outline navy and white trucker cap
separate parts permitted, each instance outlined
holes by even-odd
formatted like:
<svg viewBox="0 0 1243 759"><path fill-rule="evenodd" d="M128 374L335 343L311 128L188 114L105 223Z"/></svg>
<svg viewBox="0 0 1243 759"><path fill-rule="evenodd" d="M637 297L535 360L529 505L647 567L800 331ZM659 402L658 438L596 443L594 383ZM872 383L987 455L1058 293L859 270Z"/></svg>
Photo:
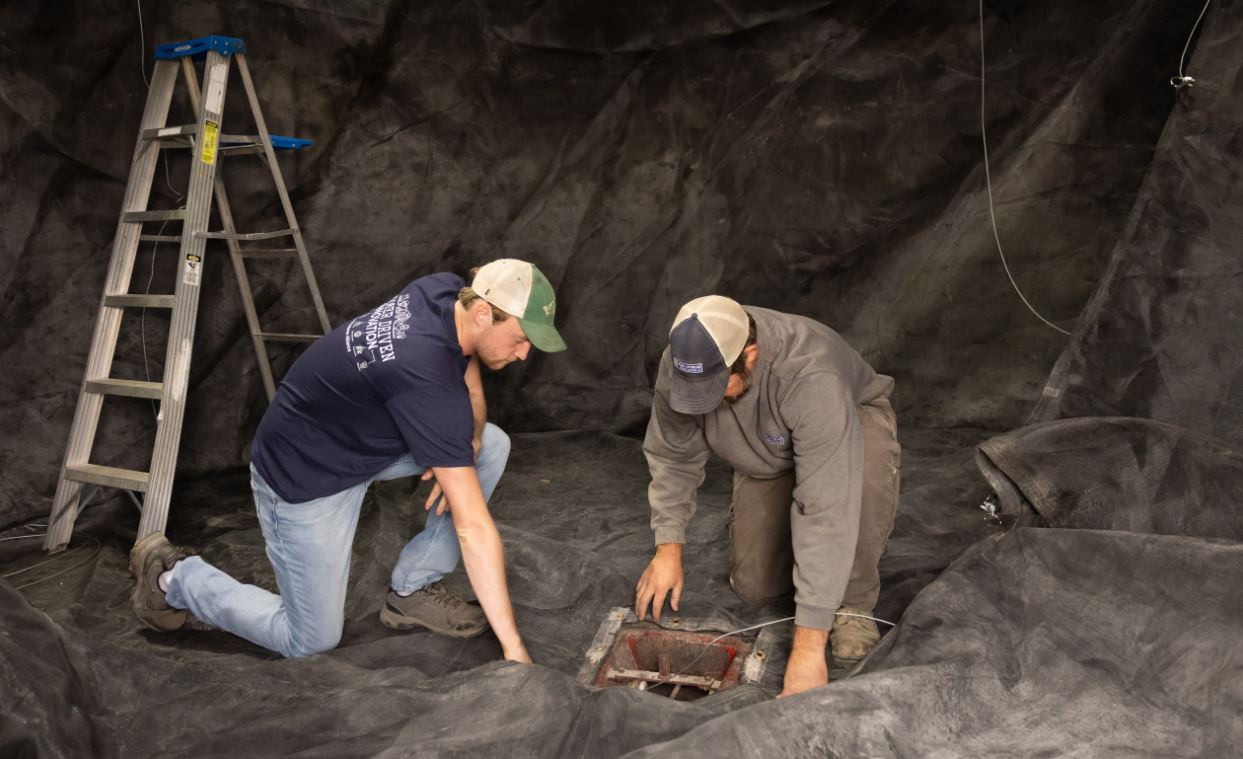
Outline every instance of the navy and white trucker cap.
<svg viewBox="0 0 1243 759"><path fill-rule="evenodd" d="M690 301L681 308L670 331L670 353L673 365L669 403L675 412L696 416L707 413L720 406L728 382L730 367L745 347L749 331L748 315L738 303L724 296L710 295Z"/></svg>

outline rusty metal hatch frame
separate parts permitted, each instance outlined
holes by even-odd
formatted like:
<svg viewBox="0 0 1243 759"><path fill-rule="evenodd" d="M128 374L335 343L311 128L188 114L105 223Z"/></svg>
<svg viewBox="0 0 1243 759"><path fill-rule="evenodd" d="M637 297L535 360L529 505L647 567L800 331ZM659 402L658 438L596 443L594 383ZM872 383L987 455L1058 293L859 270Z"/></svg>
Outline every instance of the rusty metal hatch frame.
<svg viewBox="0 0 1243 759"><path fill-rule="evenodd" d="M610 610L587 651L586 659L579 673L579 682L590 688L615 687L630 687L645 691L650 686L673 686L668 696L676 701L682 689L688 686L709 695L742 684L759 684L763 676L771 644L775 637L772 627L765 627L748 635L743 632L713 644L713 649L730 649L719 673L705 675L672 671L668 660L656 668L612 666L612 659L619 642L628 643L633 652L635 637L650 638L651 634L663 632L678 636L688 634L692 645L703 644L736 628L736 624L720 618L697 618L667 617L658 623L650 619L641 623L631 609L618 607Z"/></svg>

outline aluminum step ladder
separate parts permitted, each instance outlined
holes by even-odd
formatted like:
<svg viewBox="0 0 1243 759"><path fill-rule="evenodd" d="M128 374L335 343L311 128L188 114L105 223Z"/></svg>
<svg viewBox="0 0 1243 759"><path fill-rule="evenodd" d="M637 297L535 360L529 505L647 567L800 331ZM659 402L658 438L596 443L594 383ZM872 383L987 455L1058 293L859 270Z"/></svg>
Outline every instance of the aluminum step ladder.
<svg viewBox="0 0 1243 759"><path fill-rule="evenodd" d="M187 397L190 366L206 242L213 238L226 241L268 401L276 392L267 347L268 342L311 342L330 331L330 324L275 155L275 149L301 149L312 143L307 140L269 135L246 61L244 41L235 38L211 36L157 46L154 57L156 61L135 148L85 373L48 524L44 548L56 552L68 544L80 506L83 484L145 492L137 538L165 529ZM319 334L269 333L261 330L244 262L246 258L297 258L318 314ZM105 395L155 399L158 403L157 426L149 472L92 464L90 458ZM260 154L269 169L286 218L286 228L269 232L237 233L222 178L215 171L223 155ZM162 382L150 382L109 377L125 308L171 309L171 321ZM140 242L179 243L175 291L171 294L132 294L128 290ZM152 211L147 208L157 163L163 149L189 148L191 164L185 208ZM226 90L232 61L236 62L258 134L232 135L221 131ZM179 73L185 82L196 121L192 124L170 126L166 124ZM143 234L144 223L181 223L180 235ZM244 247L259 240L285 240L285 247ZM213 195L222 230L209 231ZM196 60L203 61L203 85L199 86Z"/></svg>

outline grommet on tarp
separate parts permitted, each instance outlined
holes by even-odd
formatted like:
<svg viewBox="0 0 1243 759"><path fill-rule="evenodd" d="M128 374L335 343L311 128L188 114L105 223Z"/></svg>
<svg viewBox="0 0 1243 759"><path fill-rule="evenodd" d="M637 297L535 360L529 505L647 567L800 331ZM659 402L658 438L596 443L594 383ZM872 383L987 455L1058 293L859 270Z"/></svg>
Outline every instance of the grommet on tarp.
<svg viewBox="0 0 1243 759"><path fill-rule="evenodd" d="M1187 87L1194 86L1196 80L1193 77L1184 75L1175 75L1170 78L1170 85L1177 90L1181 90Z"/></svg>

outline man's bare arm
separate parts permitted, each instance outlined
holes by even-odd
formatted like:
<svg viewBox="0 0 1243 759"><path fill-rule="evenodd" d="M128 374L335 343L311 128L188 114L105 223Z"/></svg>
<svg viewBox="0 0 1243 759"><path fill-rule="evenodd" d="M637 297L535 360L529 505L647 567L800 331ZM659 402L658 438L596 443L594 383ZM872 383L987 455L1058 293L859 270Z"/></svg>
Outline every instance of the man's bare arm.
<svg viewBox="0 0 1243 759"><path fill-rule="evenodd" d="M478 455L483 431L487 421L486 399L483 390L480 365L477 357L472 357L466 369L464 377L469 392L474 424L473 431L473 441L476 458Z"/></svg>
<svg viewBox="0 0 1243 759"><path fill-rule="evenodd" d="M501 538L488 510L474 467L438 468L432 470L447 498L453 505L453 520L468 577L486 615L503 649L505 658L512 661L531 662L517 629L507 587Z"/></svg>
<svg viewBox="0 0 1243 759"><path fill-rule="evenodd" d="M472 446L476 461L482 446L482 434L487 422L486 401L482 385L481 372L477 357L472 357L465 372L464 377L469 392L473 419L473 431ZM436 514L442 514L450 507L451 499L444 495L439 480L433 482L432 488L425 501L425 510L429 510L440 501ZM434 478L434 471L428 470L420 477L424 481Z"/></svg>
<svg viewBox="0 0 1243 759"><path fill-rule="evenodd" d="M828 669L826 659L826 649L829 635L828 631L795 625L793 641L784 677L784 684L781 696L790 696L826 684L828 680Z"/></svg>

